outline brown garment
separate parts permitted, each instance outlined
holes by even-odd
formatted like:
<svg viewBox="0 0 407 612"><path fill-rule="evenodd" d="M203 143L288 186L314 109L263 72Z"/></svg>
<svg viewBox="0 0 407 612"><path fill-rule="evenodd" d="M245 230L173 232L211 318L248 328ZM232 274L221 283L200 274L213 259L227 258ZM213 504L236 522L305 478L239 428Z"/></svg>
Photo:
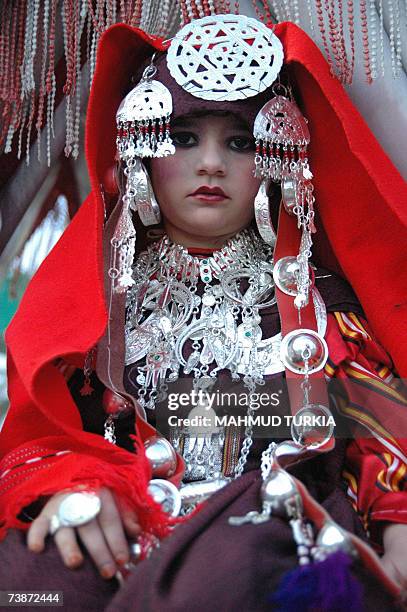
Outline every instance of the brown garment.
<svg viewBox="0 0 407 612"><path fill-rule="evenodd" d="M256 526L249 524L238 527L229 526L228 516L243 515L249 510L259 509L259 471L250 471L211 498L197 515L176 530L151 557L138 565L123 587L116 594L117 584L115 580L103 581L87 556L83 567L73 571L64 567L54 543L50 538L44 552L40 555L28 552L25 545L25 534L13 530L0 546L0 590L61 590L64 594L64 608L70 612L82 611L135 612L184 612L188 610L211 612L215 610L254 612L274 609L269 600L284 573L297 565L296 550L287 521L277 518ZM324 497L323 505L340 525L363 537L363 533L359 520L344 493L333 479L329 485L313 487ZM383 588L362 566L354 565L354 575L364 584L364 611L369 612L390 612L397 609ZM340 459L340 452L333 452L328 462L333 470Z"/></svg>

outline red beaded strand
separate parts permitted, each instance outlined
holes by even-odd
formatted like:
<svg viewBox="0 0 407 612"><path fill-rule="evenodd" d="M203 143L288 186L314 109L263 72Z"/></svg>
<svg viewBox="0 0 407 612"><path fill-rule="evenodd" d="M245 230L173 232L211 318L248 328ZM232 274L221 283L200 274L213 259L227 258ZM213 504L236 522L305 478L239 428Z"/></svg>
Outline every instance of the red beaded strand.
<svg viewBox="0 0 407 612"><path fill-rule="evenodd" d="M324 20L322 5L322 0L316 0L316 8L318 23L319 28L327 60L330 66L332 74L334 74L333 68L333 64L329 48L327 41Z"/></svg>
<svg viewBox="0 0 407 612"><path fill-rule="evenodd" d="M343 79L346 84L349 72L349 65L344 34L343 6L343 0L338 0L339 22L339 40L341 51L342 61ZM334 2L334 0L331 1Z"/></svg>
<svg viewBox="0 0 407 612"><path fill-rule="evenodd" d="M343 64L340 46L340 42L339 27L335 14L335 8L334 4L332 0L325 0L325 8L328 15L329 31L329 37L332 51L337 67L341 80L343 80Z"/></svg>
<svg viewBox="0 0 407 612"><path fill-rule="evenodd" d="M257 0L252 0L252 5L254 9L256 16L260 21L264 22L264 14L262 13L261 12L257 4Z"/></svg>
<svg viewBox="0 0 407 612"><path fill-rule="evenodd" d="M349 76L347 82L350 83L352 82L354 70L355 60L355 40L354 17L354 7L353 0L347 0L348 12L348 20L350 41L351 51L351 57L349 71Z"/></svg>
<svg viewBox="0 0 407 612"><path fill-rule="evenodd" d="M267 0L262 0L265 14L265 21L266 25L270 25L273 24L273 21L270 9L269 4Z"/></svg>
<svg viewBox="0 0 407 612"><path fill-rule="evenodd" d="M362 35L363 47L364 67L367 81L369 84L372 82L372 78L370 60L369 43L368 24L367 15L366 0L360 0L360 11L361 19Z"/></svg>
<svg viewBox="0 0 407 612"><path fill-rule="evenodd" d="M46 67L48 48L49 11L49 2L45 2L43 6L42 35L40 39L41 43L41 53L40 51L41 63L40 88L38 100L37 118L36 123L38 154L38 159L40 162L41 156L41 151L40 147L41 143L40 132L42 128L43 124L46 89Z"/></svg>
<svg viewBox="0 0 407 612"><path fill-rule="evenodd" d="M136 2L134 12L134 26L139 27L141 22L142 10L142 0L136 0Z"/></svg>

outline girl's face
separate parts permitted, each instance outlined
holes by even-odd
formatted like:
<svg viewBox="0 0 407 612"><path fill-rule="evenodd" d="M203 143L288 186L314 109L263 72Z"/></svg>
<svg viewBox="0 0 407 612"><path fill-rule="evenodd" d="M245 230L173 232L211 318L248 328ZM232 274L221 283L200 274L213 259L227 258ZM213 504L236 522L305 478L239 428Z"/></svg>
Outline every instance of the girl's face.
<svg viewBox="0 0 407 612"><path fill-rule="evenodd" d="M171 133L176 149L175 155L151 160L151 178L154 191L160 206L167 235L175 242L188 247L204 247L219 248L231 237L249 225L253 216L253 202L261 181L253 177L254 161L254 138L248 127L233 114L222 116L213 116L183 117L173 122Z"/></svg>

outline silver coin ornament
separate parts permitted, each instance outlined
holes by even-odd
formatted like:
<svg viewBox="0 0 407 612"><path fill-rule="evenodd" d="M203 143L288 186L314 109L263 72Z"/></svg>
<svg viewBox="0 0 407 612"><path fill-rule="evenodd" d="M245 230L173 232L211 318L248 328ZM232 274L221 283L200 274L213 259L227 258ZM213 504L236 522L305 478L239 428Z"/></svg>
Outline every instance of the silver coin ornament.
<svg viewBox="0 0 407 612"><path fill-rule="evenodd" d="M149 481L148 492L152 497L154 501L162 506L163 511L173 517L178 516L181 509L182 502L180 493L176 486L168 480L160 479L153 479Z"/></svg>
<svg viewBox="0 0 407 612"><path fill-rule="evenodd" d="M334 432L335 422L331 411L326 407L320 404L308 404L300 409L296 414L291 424L291 435L294 442L300 445L305 445L308 449L313 450L320 448L329 442L332 437Z"/></svg>
<svg viewBox="0 0 407 612"><path fill-rule="evenodd" d="M146 456L151 466L153 475L156 478L167 478L172 476L175 472L177 464L177 459L175 451L169 441L164 438L155 436L145 441L144 444Z"/></svg>
<svg viewBox="0 0 407 612"><path fill-rule="evenodd" d="M83 525L94 519L100 511L101 507L101 500L96 494L85 492L76 492L66 497L60 504L58 512L58 516L61 526L75 527Z"/></svg>
<svg viewBox="0 0 407 612"><path fill-rule="evenodd" d="M286 334L281 343L280 356L285 366L291 371L297 374L303 375L307 372L310 374L320 371L325 365L328 357L328 348L326 342L316 331L309 329L297 329Z"/></svg>
<svg viewBox="0 0 407 612"><path fill-rule="evenodd" d="M186 91L199 98L218 101L230 101L252 97L268 88L276 79L282 66L284 57L282 44L272 31L258 20L241 15L216 15L194 20L183 27L172 40L167 55L167 62L170 73L177 83Z"/></svg>

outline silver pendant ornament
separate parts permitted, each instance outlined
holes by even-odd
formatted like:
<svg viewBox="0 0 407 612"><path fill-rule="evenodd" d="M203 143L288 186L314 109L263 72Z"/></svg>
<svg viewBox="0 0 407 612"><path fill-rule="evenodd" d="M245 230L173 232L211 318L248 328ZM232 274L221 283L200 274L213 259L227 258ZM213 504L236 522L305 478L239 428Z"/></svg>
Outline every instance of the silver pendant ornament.
<svg viewBox="0 0 407 612"><path fill-rule="evenodd" d="M261 466L262 477L263 481L260 492L262 507L261 511L249 511L245 516L233 516L228 519L229 524L233 526L239 526L249 523L256 525L269 521L273 515L287 520L292 530L293 538L297 546L297 552L299 565L304 565L325 560L328 555L339 550L356 557L356 552L350 537L346 532L330 519L326 520L315 539L313 527L304 515L304 506L301 492L292 476L281 466L281 462L284 458L286 447L290 445L288 463L292 463L298 457L308 451L308 447L285 442L278 444L272 442L262 455ZM282 452L282 458L278 457L280 448Z"/></svg>
<svg viewBox="0 0 407 612"><path fill-rule="evenodd" d="M271 179L276 183L287 177L309 180L312 178L307 159L307 146L310 141L310 137L306 119L302 115L296 104L287 97L287 90L283 85L279 84L273 86L274 97L261 108L255 120L253 132L256 140L255 172L256 176ZM279 95L280 90L286 95Z"/></svg>
<svg viewBox="0 0 407 612"><path fill-rule="evenodd" d="M132 209L137 211L144 226L148 226L158 224L161 219L160 209L152 187L150 178L144 165L139 157L128 161L127 166L125 170L125 174L127 178L127 186L126 193L132 200L130 205Z"/></svg>
<svg viewBox="0 0 407 612"><path fill-rule="evenodd" d="M230 101L252 97L266 90L276 79L282 66L284 57L282 44L272 31L258 20L241 15L227 14L209 16L194 20L183 27L172 40L167 55L167 62L170 73L177 83L186 91L196 97L207 100L222 101Z"/></svg>
<svg viewBox="0 0 407 612"><path fill-rule="evenodd" d="M307 121L293 101L288 98L288 90L280 82L273 87L274 97L261 108L254 122L254 136L256 140L255 167L255 176L281 183L282 203L287 213L297 217L298 228L302 233L299 253L297 257L298 267L296 275L296 289L294 303L299 312L299 322L301 309L308 304L311 285L309 270L309 260L311 256L312 235L315 231L314 220L314 201L312 179L312 174L309 167L307 149L310 142L310 137Z"/></svg>

